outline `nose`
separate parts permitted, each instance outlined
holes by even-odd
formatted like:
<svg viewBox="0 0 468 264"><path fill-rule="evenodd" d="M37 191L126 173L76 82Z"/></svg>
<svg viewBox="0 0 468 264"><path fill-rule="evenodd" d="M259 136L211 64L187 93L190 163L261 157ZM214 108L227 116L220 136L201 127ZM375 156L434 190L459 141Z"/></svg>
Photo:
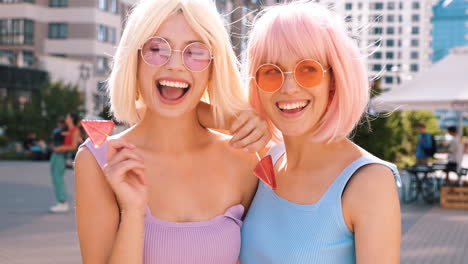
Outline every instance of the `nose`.
<svg viewBox="0 0 468 264"><path fill-rule="evenodd" d="M299 87L294 78L293 73L294 72L284 72L284 82L280 90L282 94L293 94L299 91Z"/></svg>
<svg viewBox="0 0 468 264"><path fill-rule="evenodd" d="M170 57L166 65L167 65L168 69L171 70L178 71L182 71L184 68L184 66L181 54L183 52L180 50L172 50L171 56Z"/></svg>

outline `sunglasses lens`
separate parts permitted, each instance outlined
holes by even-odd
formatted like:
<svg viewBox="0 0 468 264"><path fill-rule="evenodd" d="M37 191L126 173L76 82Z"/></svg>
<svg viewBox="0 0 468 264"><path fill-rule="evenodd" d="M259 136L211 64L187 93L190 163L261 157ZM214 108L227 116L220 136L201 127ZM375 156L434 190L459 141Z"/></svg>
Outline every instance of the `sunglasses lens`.
<svg viewBox="0 0 468 264"><path fill-rule="evenodd" d="M283 82L283 75L281 69L274 65L269 64L265 64L258 68L256 74L255 79L258 86L261 89L268 92L273 92L281 88L281 86Z"/></svg>
<svg viewBox="0 0 468 264"><path fill-rule="evenodd" d="M171 49L168 43L164 39L155 37L157 38L152 38L147 41L144 45L141 51L143 59L146 63L155 66L161 66L167 62L171 54Z"/></svg>
<svg viewBox="0 0 468 264"><path fill-rule="evenodd" d="M183 54L183 59L185 66L189 69L193 71L202 71L208 67L211 61L211 53L208 47L201 43L192 43L185 48Z"/></svg>
<svg viewBox="0 0 468 264"><path fill-rule="evenodd" d="M323 72L322 67L319 63L312 60L304 60L297 65L295 71L295 78L299 85L304 86L302 87L310 88L315 86L319 84L322 80L323 76Z"/></svg>

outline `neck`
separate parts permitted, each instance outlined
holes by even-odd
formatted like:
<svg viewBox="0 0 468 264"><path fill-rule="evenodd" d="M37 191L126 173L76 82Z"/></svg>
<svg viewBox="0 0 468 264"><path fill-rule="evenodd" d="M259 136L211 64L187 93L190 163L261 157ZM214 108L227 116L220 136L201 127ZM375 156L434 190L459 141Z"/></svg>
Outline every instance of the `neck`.
<svg viewBox="0 0 468 264"><path fill-rule="evenodd" d="M135 136L133 141L139 145L149 149L156 149L159 151L178 152L182 152L200 147L200 145L204 143L201 139L207 135L208 131L199 124L197 114L195 110L183 114L183 115L175 117L168 117L162 116L155 112L148 109L145 114L143 119L132 129Z"/></svg>
<svg viewBox="0 0 468 264"><path fill-rule="evenodd" d="M329 164L338 158L337 156L345 151L356 151L352 142L346 138L341 139L328 143L326 141L318 142L312 142L309 135L304 136L292 137L285 136L284 141L286 149L286 161L285 165L287 170L300 170L305 169L310 170L314 168L319 168L324 166L324 164ZM359 151L355 154L359 156Z"/></svg>

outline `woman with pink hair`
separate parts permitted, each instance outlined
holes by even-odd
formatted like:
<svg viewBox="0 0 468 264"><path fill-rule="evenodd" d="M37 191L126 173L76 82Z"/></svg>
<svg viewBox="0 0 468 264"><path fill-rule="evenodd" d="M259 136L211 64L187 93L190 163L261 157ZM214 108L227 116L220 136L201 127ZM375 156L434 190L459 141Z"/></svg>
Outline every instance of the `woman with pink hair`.
<svg viewBox="0 0 468 264"><path fill-rule="evenodd" d="M271 148L269 154L273 157L277 186L274 191L261 181L244 223L242 233L241 263L325 263L329 264L366 263L399 263L401 220L397 188L395 182L399 183L399 175L395 166L372 155L352 142L348 137L365 112L369 97L369 85L364 61L354 41L348 36L343 20L321 5L309 2L298 2L269 8L263 11L256 20L250 36L247 51L247 70L251 78L249 84L250 102L268 121L277 141L285 141Z"/></svg>

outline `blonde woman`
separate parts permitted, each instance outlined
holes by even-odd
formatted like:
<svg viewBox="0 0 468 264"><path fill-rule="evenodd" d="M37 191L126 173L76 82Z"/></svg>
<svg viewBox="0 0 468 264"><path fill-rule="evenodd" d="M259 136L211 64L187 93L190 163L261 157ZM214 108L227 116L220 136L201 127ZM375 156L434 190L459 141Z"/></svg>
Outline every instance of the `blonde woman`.
<svg viewBox="0 0 468 264"><path fill-rule="evenodd" d="M201 263L208 264L237 263L240 247L240 228L244 211L249 205L257 184L251 172L256 163L255 155L230 147L229 137L210 131L200 124L197 114L197 106L204 94L209 100L216 128L230 128L237 133L236 142L243 145L249 142L263 146L269 140L257 118L243 117L239 120L228 121L247 106L240 89L241 84L235 56L230 45L228 35L212 1L208 0L143 0L135 6L130 16L117 51L109 83L111 108L116 118L133 127L113 137L97 149L87 140L76 157L76 206L78 234L84 263ZM140 121L136 106L137 102L145 107L144 116Z"/></svg>

